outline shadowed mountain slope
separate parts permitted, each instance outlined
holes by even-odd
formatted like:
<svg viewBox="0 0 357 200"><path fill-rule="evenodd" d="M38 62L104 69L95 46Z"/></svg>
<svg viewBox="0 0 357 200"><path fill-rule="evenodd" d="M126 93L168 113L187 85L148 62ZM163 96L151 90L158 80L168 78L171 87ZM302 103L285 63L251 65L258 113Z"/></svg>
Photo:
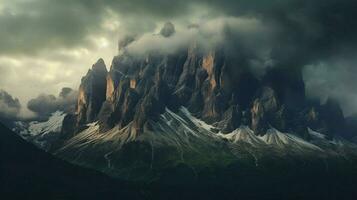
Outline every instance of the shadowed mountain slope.
<svg viewBox="0 0 357 200"><path fill-rule="evenodd" d="M28 143L0 123L0 180L1 199L93 199L111 199L120 197L123 199L138 199L138 193L121 182L110 178L98 172L72 165L64 161L60 160Z"/></svg>

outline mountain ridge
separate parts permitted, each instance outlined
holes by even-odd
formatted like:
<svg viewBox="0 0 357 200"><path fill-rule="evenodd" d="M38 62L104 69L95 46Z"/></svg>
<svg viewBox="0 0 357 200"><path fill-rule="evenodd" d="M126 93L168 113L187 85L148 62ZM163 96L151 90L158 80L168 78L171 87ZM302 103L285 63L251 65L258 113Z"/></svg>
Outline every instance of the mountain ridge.
<svg viewBox="0 0 357 200"><path fill-rule="evenodd" d="M133 192L136 191L126 183L119 180L114 180L96 171L73 165L39 149L24 140L0 123L0 180L0 186L1 196L6 199L79 199L83 198L87 199L110 198L108 199L121 197L126 198L140 199L143 198Z"/></svg>
<svg viewBox="0 0 357 200"><path fill-rule="evenodd" d="M247 125L257 134L264 134L270 125L284 131L293 131L302 135L307 135L307 127L310 126L328 135L340 134L333 128L337 126L344 126L345 121L340 106L330 98L324 105L308 100L305 96L304 84L301 70L278 67L268 70L263 78L259 79L247 67L234 65L234 59L224 55L224 52L211 51L204 53L196 48L189 48L187 52L180 50L178 54L162 55L156 55L148 54L144 59L140 57L136 58L126 52L114 58L109 72L98 76L98 83L101 89L96 89L89 86L96 83L86 83L87 77L96 77L91 71L83 78L81 86L77 114L77 129L89 122L99 121L101 129L105 130L116 125L123 127L132 121L139 133L148 120L157 120L158 116L165 111L165 106L175 111L181 106L185 106L198 117L209 122L215 122L226 121L226 124L221 123L223 131L229 132L237 128L241 125ZM99 98L98 102L84 98L92 93ZM86 110L93 104L102 105L100 109ZM93 117L82 120L85 112ZM85 92L82 87L90 89ZM232 118L227 122L226 117Z"/></svg>

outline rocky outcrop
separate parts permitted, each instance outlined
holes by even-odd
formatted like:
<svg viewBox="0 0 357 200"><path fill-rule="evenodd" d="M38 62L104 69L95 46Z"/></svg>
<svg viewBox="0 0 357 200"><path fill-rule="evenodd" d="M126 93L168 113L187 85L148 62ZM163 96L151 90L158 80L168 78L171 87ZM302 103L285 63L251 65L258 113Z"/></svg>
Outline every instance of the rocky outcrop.
<svg viewBox="0 0 357 200"><path fill-rule="evenodd" d="M77 114L78 116L77 121L78 125L80 125L91 122L95 121L102 106L102 105L106 98L107 82L106 78L107 76L107 70L103 59L99 59L92 67L82 79L80 84L79 91L77 110Z"/></svg>
<svg viewBox="0 0 357 200"><path fill-rule="evenodd" d="M166 22L163 27L160 31L160 34L165 37L169 37L175 33L175 26L170 22Z"/></svg>
<svg viewBox="0 0 357 200"><path fill-rule="evenodd" d="M331 136L332 136L336 133L338 133L342 135L346 134L345 131L345 121L342 109L337 101L331 98L329 98L323 106L323 108L321 111L321 116L325 122L327 129L327 134Z"/></svg>
<svg viewBox="0 0 357 200"><path fill-rule="evenodd" d="M283 66L285 67L276 67L269 70L267 72L263 79L263 84L268 86L272 88L275 92L279 100L289 109L301 109L304 105L306 101L305 94L305 85L303 80L302 69L295 67Z"/></svg>
<svg viewBox="0 0 357 200"><path fill-rule="evenodd" d="M253 102L253 104L251 110L251 117L252 115L251 123L251 127L254 132L260 134L264 135L270 124L268 123L274 123L278 108L278 102L277 97L274 90L272 88L268 87L263 87L263 88L259 90L257 96Z"/></svg>

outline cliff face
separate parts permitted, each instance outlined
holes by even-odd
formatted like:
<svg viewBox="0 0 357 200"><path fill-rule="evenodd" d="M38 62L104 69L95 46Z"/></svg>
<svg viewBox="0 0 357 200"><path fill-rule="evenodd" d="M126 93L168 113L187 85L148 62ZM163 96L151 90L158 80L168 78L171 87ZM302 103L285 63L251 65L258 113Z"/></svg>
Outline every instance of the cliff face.
<svg viewBox="0 0 357 200"><path fill-rule="evenodd" d="M315 128L327 134L338 132L334 127L343 125L343 116L337 104L330 101L323 105L309 101L305 98L305 89L301 69L285 67L269 68L263 77L257 78L248 67L239 64L234 56L226 53L224 49L202 50L194 44L186 50L181 50L174 54L148 54L144 56L137 56L124 52L114 58L109 72L107 72L103 60L97 62L82 80L79 92L77 118L77 126L98 120L102 130L107 130L115 126L122 128L130 124L139 134L146 128L150 128L149 121L158 119L159 115L163 113L166 107L174 111L182 106L186 107L199 118L218 127L223 133L232 131L242 125L248 125L257 135L264 135L267 129L274 127L282 131L292 131L304 135L309 127ZM331 120L330 114L334 115L337 119ZM332 120L335 126L329 125Z"/></svg>
<svg viewBox="0 0 357 200"><path fill-rule="evenodd" d="M107 78L107 70L104 62L101 58L91 67L93 68L88 71L87 75L82 78L80 87L79 88L79 92L77 110L78 117L77 120L78 125L79 125L95 121L97 118L99 112L106 97L107 83L106 76Z"/></svg>

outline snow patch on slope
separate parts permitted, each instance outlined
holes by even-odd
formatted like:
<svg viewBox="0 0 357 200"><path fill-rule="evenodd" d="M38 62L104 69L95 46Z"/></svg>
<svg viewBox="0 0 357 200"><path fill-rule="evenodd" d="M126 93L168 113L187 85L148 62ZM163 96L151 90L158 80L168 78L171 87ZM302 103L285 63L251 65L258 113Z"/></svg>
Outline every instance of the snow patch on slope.
<svg viewBox="0 0 357 200"><path fill-rule="evenodd" d="M83 149L89 147L107 149L113 151L110 147L116 149L120 149L124 144L135 141L144 141L149 143L153 146L169 146L177 148L181 150L185 148L195 149L195 145L202 145L207 146L214 145L214 143L222 140L217 135L209 130L212 126L209 125L191 115L185 108L181 108L178 113L176 113L168 109L166 109L165 113L161 114L159 120L155 122L149 120L150 128L144 127L144 133L139 134L130 122L126 127L121 129L117 126L110 130L103 132L99 131L99 124L97 123L88 124L86 129L79 133L68 141L63 148L59 150L59 152L73 149Z"/></svg>
<svg viewBox="0 0 357 200"><path fill-rule="evenodd" d="M244 142L250 144L255 147L257 147L264 144L264 142L261 138L257 137L254 133L249 127L245 126L241 126L241 127L235 130L230 133L226 134L219 133L218 136L219 136L226 139L231 142L234 143Z"/></svg>
<svg viewBox="0 0 357 200"><path fill-rule="evenodd" d="M242 126L228 134L216 133L212 132L212 130L217 128L195 117L185 108L181 107L177 113L174 112L166 108L166 112L162 114L157 122L150 122L152 130L145 129L143 134L138 134L132 126L131 124L121 129L117 127L105 132L100 132L98 123L89 124L87 129L78 134L68 142L64 148L69 148L73 146L81 147L90 144L94 145L109 142L119 148L124 144L133 141L147 141L154 145L166 145L184 147L192 147L198 143L205 143L208 145L213 144L215 141L224 139L228 140L231 144L243 143L251 145L253 147L266 147L267 145L279 148L293 148L301 150L314 150L323 151L319 147L304 140L294 135L286 133L282 133L275 129L269 129L264 136L256 136L252 130L246 126ZM320 137L317 132L314 134Z"/></svg>
<svg viewBox="0 0 357 200"><path fill-rule="evenodd" d="M308 127L308 132L314 139L318 138L316 139L326 139L326 136L309 128Z"/></svg>
<svg viewBox="0 0 357 200"><path fill-rule="evenodd" d="M22 121L15 122L16 127L13 131L20 135L22 138L28 141L33 143L37 146L45 150L48 150L52 142L56 141L61 131L64 118L67 115L63 112L61 111L57 111L53 113L52 113L48 120L43 122L34 121L30 122L26 122Z"/></svg>
<svg viewBox="0 0 357 200"><path fill-rule="evenodd" d="M52 114L48 120L49 121L43 122L37 122L37 121L29 123L28 133L33 136L36 136L41 134L58 133L60 132L62 127L62 123L66 114L65 113L61 111L59 111L52 113Z"/></svg>
<svg viewBox="0 0 357 200"><path fill-rule="evenodd" d="M209 145L213 142L219 140L217 135L210 131L213 126L207 124L191 115L191 114L186 108L182 107L177 114L166 108L166 112L161 115L159 121L151 123L154 131L148 131L148 135L147 139L152 141L153 144L164 144L175 145L190 147L194 146L193 143L200 143L204 144Z"/></svg>
<svg viewBox="0 0 357 200"><path fill-rule="evenodd" d="M208 131L212 131L212 129L216 129L217 128L213 126L208 124L205 122L193 116L187 109L188 108L182 107L181 107L180 111L187 116L189 120L190 120L198 127L200 127ZM167 110L169 110L168 108Z"/></svg>
<svg viewBox="0 0 357 200"><path fill-rule="evenodd" d="M115 150L119 150L124 144L135 141L143 141L149 143L152 147L165 146L169 146L174 147L182 151L190 149L196 151L197 147L204 148L208 147L212 148L216 147L219 143L226 143L235 152L248 152L256 158L261 154L265 154L271 150L280 152L291 151L296 153L319 152L323 151L321 148L294 135L286 133L282 133L273 128L268 130L264 136L257 136L248 126L242 126L228 134L216 133L212 131L217 129L215 126L208 124L192 115L186 108L182 107L176 113L167 108L163 114L161 114L158 121L149 121L150 128L144 126L144 133L138 133L131 123L124 128L114 127L113 129L103 132L100 131L98 123L87 124L88 128L84 130L68 141L62 150L71 149L76 149L80 151L86 148L101 148L105 153L109 153ZM314 133L317 137L323 137L322 134Z"/></svg>
<svg viewBox="0 0 357 200"><path fill-rule="evenodd" d="M119 125L107 131L103 132L99 131L99 124L96 122L93 123L87 124L87 129L86 129L79 133L68 141L62 149L62 150L73 147L80 148L90 145L98 145L103 144L109 142L114 147L120 148L124 144L136 140L137 136L136 130L132 126L132 122L123 128L119 128Z"/></svg>
<svg viewBox="0 0 357 200"><path fill-rule="evenodd" d="M301 149L301 150L306 149L316 150L323 151L322 149L317 146L306 141L294 135L286 133L283 133L273 128L267 131L265 135L260 137L260 138L268 144L271 145L282 148L291 148L295 147Z"/></svg>

